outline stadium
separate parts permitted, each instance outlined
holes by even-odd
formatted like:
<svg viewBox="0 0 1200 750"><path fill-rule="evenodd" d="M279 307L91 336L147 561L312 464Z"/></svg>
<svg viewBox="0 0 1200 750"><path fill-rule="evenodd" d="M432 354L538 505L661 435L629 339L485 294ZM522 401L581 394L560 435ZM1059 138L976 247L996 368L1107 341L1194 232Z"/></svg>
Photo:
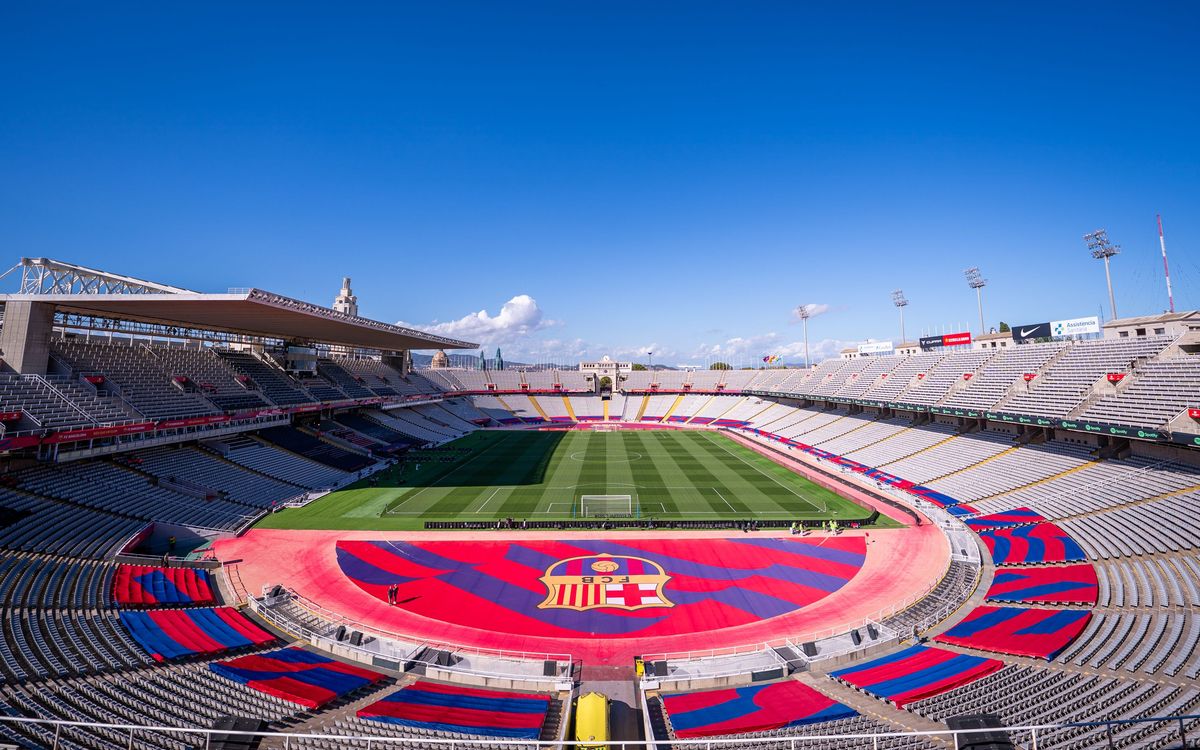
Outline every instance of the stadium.
<svg viewBox="0 0 1200 750"><path fill-rule="evenodd" d="M491 360L451 368L450 354L479 345L360 317L348 278L331 308L254 288L212 294L45 258L20 259L18 292L3 296L3 488L0 492L0 746L79 749L467 747L1178 748L1200 744L1200 400L1200 312L1030 324L983 337L964 332L883 346L870 341L809 367L669 370L605 358L569 368L515 367ZM435 351L429 367L413 367L413 351Z"/></svg>

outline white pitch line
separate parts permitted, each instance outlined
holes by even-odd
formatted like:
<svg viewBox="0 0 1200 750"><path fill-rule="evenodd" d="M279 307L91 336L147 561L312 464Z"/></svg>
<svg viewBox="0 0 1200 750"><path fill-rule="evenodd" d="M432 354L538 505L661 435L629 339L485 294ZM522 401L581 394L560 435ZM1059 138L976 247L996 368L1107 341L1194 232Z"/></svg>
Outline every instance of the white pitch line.
<svg viewBox="0 0 1200 750"><path fill-rule="evenodd" d="M732 511L736 513L736 510L716 487L712 487L714 491L730 509Z"/></svg>
<svg viewBox="0 0 1200 750"><path fill-rule="evenodd" d="M792 494L803 500L816 510L818 506L811 500L783 483L779 480L748 461L744 458L731 451L712 437L710 433L705 433L706 438L712 443L757 471L788 491ZM822 500L820 512L828 512L828 507Z"/></svg>
<svg viewBox="0 0 1200 750"><path fill-rule="evenodd" d="M492 494L487 497L481 505L475 512L477 514L481 513L486 506L491 500L503 487L497 487Z"/></svg>

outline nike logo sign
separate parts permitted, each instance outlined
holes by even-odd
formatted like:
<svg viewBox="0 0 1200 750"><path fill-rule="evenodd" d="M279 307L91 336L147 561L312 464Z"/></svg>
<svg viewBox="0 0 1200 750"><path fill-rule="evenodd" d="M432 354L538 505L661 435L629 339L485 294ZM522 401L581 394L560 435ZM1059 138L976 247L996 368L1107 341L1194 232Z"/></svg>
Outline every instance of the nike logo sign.
<svg viewBox="0 0 1200 750"><path fill-rule="evenodd" d="M1037 330L1036 326L1034 329L1021 329L1019 332L1019 337L1023 338L1028 336L1031 333Z"/></svg>

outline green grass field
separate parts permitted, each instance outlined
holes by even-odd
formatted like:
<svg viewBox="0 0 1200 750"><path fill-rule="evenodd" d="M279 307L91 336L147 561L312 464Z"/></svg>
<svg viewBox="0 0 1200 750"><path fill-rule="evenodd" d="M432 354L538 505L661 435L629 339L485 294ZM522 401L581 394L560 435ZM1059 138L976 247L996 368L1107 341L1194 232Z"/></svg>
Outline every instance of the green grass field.
<svg viewBox="0 0 1200 750"><path fill-rule="evenodd" d="M718 433L682 431L565 432L480 431L438 448L410 454L402 465L323 497L303 508L285 510L265 518L258 527L302 529L415 529L429 520L492 520L502 518L550 520L581 517L583 495L629 495L629 501L613 501L643 519L835 519L847 521L865 518L869 512Z"/></svg>

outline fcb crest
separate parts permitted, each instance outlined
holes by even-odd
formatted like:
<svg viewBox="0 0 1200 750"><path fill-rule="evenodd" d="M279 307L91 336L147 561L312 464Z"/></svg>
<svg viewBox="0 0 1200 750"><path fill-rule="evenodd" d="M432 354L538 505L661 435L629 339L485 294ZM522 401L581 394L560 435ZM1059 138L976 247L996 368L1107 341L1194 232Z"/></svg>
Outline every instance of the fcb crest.
<svg viewBox="0 0 1200 750"><path fill-rule="evenodd" d="M546 600L537 606L541 609L567 609L579 611L601 608L636 610L648 608L669 608L674 606L665 595L664 586L670 578L659 564L642 558L620 555L599 554L562 560L551 565L540 579L547 586Z"/></svg>

